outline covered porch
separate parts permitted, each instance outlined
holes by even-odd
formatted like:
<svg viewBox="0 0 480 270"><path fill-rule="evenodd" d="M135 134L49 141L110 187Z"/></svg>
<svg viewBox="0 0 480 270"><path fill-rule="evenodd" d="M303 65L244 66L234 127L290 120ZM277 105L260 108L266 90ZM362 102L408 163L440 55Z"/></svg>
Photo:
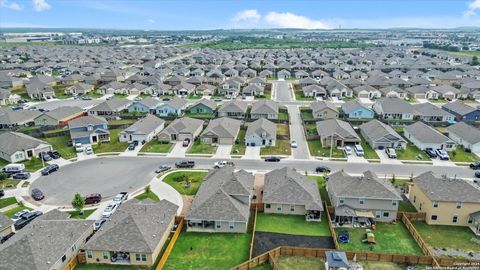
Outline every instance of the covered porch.
<svg viewBox="0 0 480 270"><path fill-rule="evenodd" d="M356 210L347 206L343 205L335 208L335 212L332 221L334 227L345 227L358 228L371 227L372 224L374 224L374 212L367 210Z"/></svg>
<svg viewBox="0 0 480 270"><path fill-rule="evenodd" d="M480 211L478 211L471 214L470 213L469 220L471 223L469 222L469 227L476 236L480 236Z"/></svg>

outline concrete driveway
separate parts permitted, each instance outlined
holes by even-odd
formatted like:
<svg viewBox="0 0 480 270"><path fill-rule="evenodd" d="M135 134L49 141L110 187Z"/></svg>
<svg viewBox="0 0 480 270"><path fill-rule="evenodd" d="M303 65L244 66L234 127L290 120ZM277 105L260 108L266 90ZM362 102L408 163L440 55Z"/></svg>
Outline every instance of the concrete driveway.
<svg viewBox="0 0 480 270"><path fill-rule="evenodd" d="M368 163L368 161L362 156L358 156L353 150L351 155L347 155L347 162L364 163Z"/></svg>
<svg viewBox="0 0 480 270"><path fill-rule="evenodd" d="M186 153L188 149L188 147L183 147L182 144L184 142L176 142L171 151L167 156L170 157L185 157Z"/></svg>
<svg viewBox="0 0 480 270"><path fill-rule="evenodd" d="M292 148L292 157L295 159L310 159L310 155L303 127L303 123L301 119L300 112L298 107L294 105L287 105L289 115L290 123L289 130L290 128L290 139L297 141L297 148Z"/></svg>
<svg viewBox="0 0 480 270"><path fill-rule="evenodd" d="M255 146L246 146L246 148L245 155L241 158L244 159L260 159L260 151L261 147Z"/></svg>
<svg viewBox="0 0 480 270"><path fill-rule="evenodd" d="M217 148L215 155L214 154L213 158L224 158L229 159L231 158L230 154L232 150L233 145L218 145Z"/></svg>
<svg viewBox="0 0 480 270"><path fill-rule="evenodd" d="M431 159L434 166L456 166L454 162L450 160L441 160L438 158L435 158Z"/></svg>
<svg viewBox="0 0 480 270"><path fill-rule="evenodd" d="M402 164L402 162L397 159L393 159L388 157L388 156L385 152L385 150L377 150L379 149L375 150L375 151L379 157L382 164Z"/></svg>

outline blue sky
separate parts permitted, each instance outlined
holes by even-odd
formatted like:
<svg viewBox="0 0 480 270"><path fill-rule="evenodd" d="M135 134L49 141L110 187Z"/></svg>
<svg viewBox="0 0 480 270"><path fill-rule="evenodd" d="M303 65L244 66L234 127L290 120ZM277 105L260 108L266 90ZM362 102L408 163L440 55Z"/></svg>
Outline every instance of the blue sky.
<svg viewBox="0 0 480 270"><path fill-rule="evenodd" d="M463 26L480 26L480 0L378 0L374 1L358 0L299 0L295 1L283 0L195 0L90 0L0 0L0 27L72 27L95 28L176 30L196 30L246 28L300 28L319 29L346 28L378 28L401 27L444 28Z"/></svg>

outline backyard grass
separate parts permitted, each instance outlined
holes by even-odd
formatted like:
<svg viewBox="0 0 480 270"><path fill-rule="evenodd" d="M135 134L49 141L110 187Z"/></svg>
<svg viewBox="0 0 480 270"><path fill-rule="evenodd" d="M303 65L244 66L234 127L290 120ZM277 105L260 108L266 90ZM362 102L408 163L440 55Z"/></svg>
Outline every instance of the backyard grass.
<svg viewBox="0 0 480 270"><path fill-rule="evenodd" d="M227 233L214 233L182 232L179 237L172 251L164 268L166 270L189 269L196 269L200 270L207 269L229 269L249 259L249 252L251 237L251 233L241 233L237 234Z"/></svg>
<svg viewBox="0 0 480 270"><path fill-rule="evenodd" d="M290 142L289 140L280 140L276 139L275 146L271 146L263 147L260 150L260 155L291 155L291 151ZM277 129L277 133L278 135L278 131Z"/></svg>
<svg viewBox="0 0 480 270"><path fill-rule="evenodd" d="M216 146L209 144L205 144L200 140L196 140L190 148L188 149L187 153L194 154L214 154L217 148Z"/></svg>
<svg viewBox="0 0 480 270"><path fill-rule="evenodd" d="M289 234L296 235L319 236L331 236L329 230L326 216L322 214L322 222L307 222L304 215L286 215L274 214L258 213L256 223L256 231L279 233Z"/></svg>
<svg viewBox="0 0 480 270"><path fill-rule="evenodd" d="M416 229L428 246L432 247L441 248L446 248L459 249L465 251L469 251L480 252L480 245L470 240L475 237L480 242L480 237L474 235L472 231L467 227L455 226L433 225L429 225L423 221L414 221L413 224Z"/></svg>
<svg viewBox="0 0 480 270"><path fill-rule="evenodd" d="M313 115L311 109L307 108L309 109L300 109L301 119L304 120L313 120Z"/></svg>
<svg viewBox="0 0 480 270"><path fill-rule="evenodd" d="M231 153L231 154L236 155L244 155L245 153L246 148L245 143L245 136L246 130L245 128L241 128L237 136L236 142L237 140L238 142L239 143L235 143L232 148Z"/></svg>
<svg viewBox="0 0 480 270"><path fill-rule="evenodd" d="M280 256L275 258L276 265L277 265L279 270L325 270L324 264L325 263L324 259L312 257L287 256Z"/></svg>
<svg viewBox="0 0 480 270"><path fill-rule="evenodd" d="M324 177L322 176L308 176L308 178L309 178L317 182L317 183L322 201L326 202L327 204L328 205L332 205L331 204L326 188L326 182Z"/></svg>
<svg viewBox="0 0 480 270"><path fill-rule="evenodd" d="M277 124L277 136L289 136L289 125L283 124Z"/></svg>
<svg viewBox="0 0 480 270"><path fill-rule="evenodd" d="M168 142L161 142L157 140L152 140L143 146L140 152L157 153L168 153L171 151L173 144Z"/></svg>
<svg viewBox="0 0 480 270"><path fill-rule="evenodd" d="M358 133L358 134L361 139L361 145L364 151L364 158L367 159L379 159L379 157L378 155L372 147L368 144L360 133Z"/></svg>
<svg viewBox="0 0 480 270"><path fill-rule="evenodd" d="M130 125L136 122L136 120L134 119L122 119L118 120L112 120L108 121L108 125Z"/></svg>
<svg viewBox="0 0 480 270"><path fill-rule="evenodd" d="M128 142L120 142L119 139L119 132L123 131L121 130L123 129L111 129L109 130L110 134L110 142L100 142L98 143L99 144L93 145L93 149L94 153L116 152L122 152L126 150L128 146Z"/></svg>
<svg viewBox="0 0 480 270"><path fill-rule="evenodd" d="M196 95L192 93L188 95L187 98L190 99L200 99L204 96L200 95Z"/></svg>
<svg viewBox="0 0 480 270"><path fill-rule="evenodd" d="M206 114L196 113L187 113L183 116L186 117L201 119L211 119L215 118L215 114L205 113Z"/></svg>
<svg viewBox="0 0 480 270"><path fill-rule="evenodd" d="M0 181L0 189L3 189L14 188L19 184L20 180L9 179L5 179L5 180Z"/></svg>
<svg viewBox="0 0 480 270"><path fill-rule="evenodd" d="M406 149L402 149L396 150L397 158L399 160L419 160L430 161L430 159L426 154L426 153L422 151L414 145L410 143L407 143Z"/></svg>
<svg viewBox="0 0 480 270"><path fill-rule="evenodd" d="M280 111L278 114L278 119L281 120L288 120L288 113L286 112Z"/></svg>
<svg viewBox="0 0 480 270"><path fill-rule="evenodd" d="M322 145L319 139L315 139L317 140L309 140L307 141L310 153L313 156L330 157L330 152L330 147L325 147L327 148L322 147ZM333 147L332 155L331 157L334 158L345 158L345 156L343 150L336 147Z"/></svg>
<svg viewBox="0 0 480 270"><path fill-rule="evenodd" d="M304 93L300 91L296 91L294 92L295 94L295 99L298 101L312 101L315 99L312 97L306 97L302 94Z"/></svg>
<svg viewBox="0 0 480 270"><path fill-rule="evenodd" d="M53 88L55 93L55 97L59 99L66 99L72 96L69 96L71 95L65 93L65 89L71 85L70 85L61 84L53 86Z"/></svg>
<svg viewBox="0 0 480 270"><path fill-rule="evenodd" d="M410 234L401 220L395 224L382 223L378 223L375 231L373 232L375 236L376 244L371 244L363 243L362 240L366 238L365 228L336 228L337 235L341 231L348 231L350 234L350 243L339 243L341 250L354 251L369 251L400 254L411 255L421 255L423 254L420 248Z"/></svg>
<svg viewBox="0 0 480 270"><path fill-rule="evenodd" d="M181 195L195 195L208 172L199 172L191 171L193 172L182 171L178 171L169 174L163 178L163 182L168 184L178 191Z"/></svg>
<svg viewBox="0 0 480 270"><path fill-rule="evenodd" d="M32 209L25 206L22 206L18 205L18 206L9 210L4 212L4 213L6 216L11 218L14 214L20 211L25 210L29 210L31 211Z"/></svg>
<svg viewBox="0 0 480 270"><path fill-rule="evenodd" d="M74 270L138 270L155 269L154 267L150 268L150 267L141 266L121 265L116 265L96 264L77 264L77 265Z"/></svg>
<svg viewBox="0 0 480 270"><path fill-rule="evenodd" d="M148 192L144 192L140 194L135 197L136 199L142 201L148 199L152 200L153 202L157 202L161 200L159 198L154 192L150 191Z"/></svg>
<svg viewBox="0 0 480 270"><path fill-rule="evenodd" d="M81 216L79 211L76 210L72 211L67 212L70 214L69 218L74 219L85 219L89 217L92 213L96 211L96 209L90 209L86 210L83 210L83 214Z"/></svg>
<svg viewBox="0 0 480 270"><path fill-rule="evenodd" d="M17 201L15 197L7 197L9 198L4 198L0 199L0 209L1 209L10 205L18 203L17 202Z"/></svg>
<svg viewBox="0 0 480 270"><path fill-rule="evenodd" d="M404 200L400 201L398 209L399 212L417 212L416 208L413 205L410 201L402 201Z"/></svg>
<svg viewBox="0 0 480 270"><path fill-rule="evenodd" d="M454 162L472 162L479 161L480 159L480 158L473 153L469 153L463 150L462 148L458 147L457 146L456 150L449 152L450 159Z"/></svg>
<svg viewBox="0 0 480 270"><path fill-rule="evenodd" d="M67 145L67 143L70 139L70 137L68 136L59 136L57 137L43 138L43 141L44 140L51 144L54 149L54 150L58 151L62 158L67 159L75 158L77 156L76 152L74 148Z"/></svg>

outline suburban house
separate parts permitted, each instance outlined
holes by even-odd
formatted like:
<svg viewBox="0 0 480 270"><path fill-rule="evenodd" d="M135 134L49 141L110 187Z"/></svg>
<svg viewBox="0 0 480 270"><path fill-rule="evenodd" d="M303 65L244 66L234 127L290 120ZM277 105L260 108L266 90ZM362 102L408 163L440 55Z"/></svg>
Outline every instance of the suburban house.
<svg viewBox="0 0 480 270"><path fill-rule="evenodd" d="M113 265L118 264L142 266L150 266L154 264L170 234L173 228L178 208L178 206L166 200L155 203L148 199L144 201L133 199L120 205L115 212L92 237L85 245L86 261L87 264L108 264Z"/></svg>
<svg viewBox="0 0 480 270"><path fill-rule="evenodd" d="M35 119L42 114L40 111L34 110L8 110L0 113L0 128L4 129L8 129L23 126L28 126L34 124Z"/></svg>
<svg viewBox="0 0 480 270"><path fill-rule="evenodd" d="M145 98L140 101L136 101L134 102L127 108L128 112L153 113L155 113L156 109L162 102L157 99L151 98Z"/></svg>
<svg viewBox="0 0 480 270"><path fill-rule="evenodd" d="M362 104L357 100L353 100L351 101L345 102L341 107L343 112L347 118L352 119L373 119L375 114L373 110Z"/></svg>
<svg viewBox="0 0 480 270"><path fill-rule="evenodd" d="M234 119L226 117L221 117L223 118L212 119L201 135L202 142L205 144L233 145L238 134L239 133L242 122L241 120Z"/></svg>
<svg viewBox="0 0 480 270"><path fill-rule="evenodd" d="M455 179L444 177L437 177L430 171L419 175L413 178L413 185L410 189L409 199L416 209L420 212L426 212L426 223L432 225L469 226L476 235L480 235L480 191L479 186L470 181L461 179Z"/></svg>
<svg viewBox="0 0 480 270"><path fill-rule="evenodd" d="M34 220L29 224L20 230L7 241L0 246L0 269L34 270L70 269L74 264L78 254L83 247L87 240L93 233L93 220L68 219L69 214L65 212L61 212L57 210L52 210Z"/></svg>
<svg viewBox="0 0 480 270"><path fill-rule="evenodd" d="M430 123L449 122L449 123L455 120L455 116L452 114L432 104L432 103L427 102L425 103L421 103L413 105L413 109L415 110L415 116L420 120L426 123Z"/></svg>
<svg viewBox="0 0 480 270"><path fill-rule="evenodd" d="M332 145L338 147L342 147L346 144L357 144L361 142L361 139L349 123L336 119L327 119L327 120L316 122L316 126L317 132L320 137L320 140L323 147L329 147Z"/></svg>
<svg viewBox="0 0 480 270"><path fill-rule="evenodd" d="M263 96L264 94L264 87L259 86L254 84L251 84L243 88L242 89L242 95L245 96Z"/></svg>
<svg viewBox="0 0 480 270"><path fill-rule="evenodd" d="M114 119L118 117L122 112L126 111L131 104L132 102L128 100L124 99L110 99L112 100L107 100L99 104L88 110L88 114L90 115L103 117L107 119Z"/></svg>
<svg viewBox="0 0 480 270"><path fill-rule="evenodd" d="M339 113L337 109L333 103L325 101L318 101L310 103L310 106L312 110L312 114L314 119L319 119L323 120L328 119L333 119L338 118Z"/></svg>
<svg viewBox="0 0 480 270"><path fill-rule="evenodd" d="M332 218L332 222L339 226L354 226L357 224L369 224L369 219L382 222L389 222L397 219L396 218L399 204L402 200L402 198L388 179L381 179L371 171L366 171L360 176L352 176L342 171L339 171L329 175L326 187L330 198L331 203L334 208L334 215Z"/></svg>
<svg viewBox="0 0 480 270"><path fill-rule="evenodd" d="M376 119L360 125L360 132L366 141L372 148L377 149L381 149L391 147L391 148L404 149L408 143L389 125L383 123Z"/></svg>
<svg viewBox="0 0 480 270"><path fill-rule="evenodd" d="M94 85L80 82L78 83L76 83L71 86L66 88L65 91L66 94L77 95L81 95L86 94L90 92L94 89Z"/></svg>
<svg viewBox="0 0 480 270"><path fill-rule="evenodd" d="M32 99L36 99L40 100L45 99L50 99L55 98L55 92L51 85L46 84L38 81L34 81L26 85L26 89L28 96Z"/></svg>
<svg viewBox="0 0 480 270"><path fill-rule="evenodd" d="M1 213L0 214L0 239L4 238L3 237L8 235L14 232L14 223L11 218L7 217L5 214Z"/></svg>
<svg viewBox="0 0 480 270"><path fill-rule="evenodd" d="M477 128L464 122L459 122L455 124L447 127L446 130L448 133L448 137L453 140L456 144L461 146L465 149L469 149L472 153L480 153L480 130Z"/></svg>
<svg viewBox="0 0 480 270"><path fill-rule="evenodd" d="M9 90L0 88L0 106L3 106L16 103L22 98L17 94L13 93Z"/></svg>
<svg viewBox="0 0 480 270"><path fill-rule="evenodd" d="M275 146L277 132L276 131L277 125L269 120L261 118L253 122L249 123L245 135L245 146Z"/></svg>
<svg viewBox="0 0 480 270"><path fill-rule="evenodd" d="M144 144L152 140L164 127L165 121L152 114L147 114L145 117L140 119L130 126L119 133L119 142L128 142L137 141Z"/></svg>
<svg viewBox="0 0 480 270"><path fill-rule="evenodd" d="M437 149L443 149L447 151L451 151L455 150L455 142L432 127L422 122L419 121L408 126L404 130L404 136L410 141L417 147L422 150L425 150L426 148Z"/></svg>
<svg viewBox="0 0 480 270"><path fill-rule="evenodd" d="M226 166L222 168L210 170L207 176L206 176L193 200L190 210L186 217L187 232L208 232L231 233L246 233L249 221L251 200L253 196L254 176L250 173L243 170L237 171L231 166Z"/></svg>
<svg viewBox="0 0 480 270"><path fill-rule="evenodd" d="M454 115L457 121L461 121L470 122L480 121L480 109L471 106L461 102L461 101L458 100L453 102L442 105L442 108L446 111Z"/></svg>
<svg viewBox="0 0 480 270"><path fill-rule="evenodd" d="M404 100L399 98L393 97L385 97L387 98L382 98L375 101L373 105L373 109L380 118L387 120L414 120L414 109L412 105Z"/></svg>
<svg viewBox="0 0 480 270"><path fill-rule="evenodd" d="M248 103L246 102L233 100L225 103L224 103L218 111L218 116L221 117L229 117L233 118L242 119L246 117L247 110L248 108Z"/></svg>
<svg viewBox="0 0 480 270"><path fill-rule="evenodd" d="M179 98L175 98L165 102L157 107L156 110L156 114L161 117L166 117L179 116L183 115L183 114L187 107L187 101L184 99Z"/></svg>
<svg viewBox="0 0 480 270"><path fill-rule="evenodd" d="M207 99L202 99L197 101L191 106L190 106L188 110L190 114L201 114L214 115L216 111L217 105L214 101Z"/></svg>
<svg viewBox="0 0 480 270"><path fill-rule="evenodd" d="M70 131L70 135L73 143L92 144L96 144L100 142L110 141L110 134L108 128L107 121L103 118L92 115L81 117L71 121L67 124Z"/></svg>
<svg viewBox="0 0 480 270"><path fill-rule="evenodd" d="M325 98L327 97L327 93L326 89L321 86L314 84L315 85L310 85L302 87L302 91L304 96L307 97L316 97Z"/></svg>
<svg viewBox="0 0 480 270"><path fill-rule="evenodd" d="M203 128L204 121L203 120L186 117L178 118L173 121L157 135L159 141L171 142L182 141L186 139L192 141L198 136L199 136Z"/></svg>
<svg viewBox="0 0 480 270"><path fill-rule="evenodd" d="M85 115L85 113L82 108L76 107L60 107L44 113L34 119L35 126L55 126L59 125L62 126L67 125L69 121L76 119Z"/></svg>
<svg viewBox="0 0 480 270"><path fill-rule="evenodd" d="M45 152L52 151L52 146L48 143L30 136L22 133L12 132L5 132L0 135L0 158L8 161L13 163L31 159L33 157L38 157L40 152Z"/></svg>
<svg viewBox="0 0 480 270"><path fill-rule="evenodd" d="M279 108L278 103L272 100L261 100L253 103L250 114L250 118L253 119L265 118L270 119L276 119L278 118Z"/></svg>
<svg viewBox="0 0 480 270"><path fill-rule="evenodd" d="M264 212L268 214L276 214L299 215L305 216L306 221L321 221L321 217L324 210L318 187L316 182L301 174L291 168L285 167L283 168L274 170L265 174L265 183L263 189L263 196Z"/></svg>
<svg viewBox="0 0 480 270"><path fill-rule="evenodd" d="M227 98L234 98L238 96L240 91L241 85L242 84L238 81L234 79L228 79L220 84L218 90L219 94L223 95Z"/></svg>

